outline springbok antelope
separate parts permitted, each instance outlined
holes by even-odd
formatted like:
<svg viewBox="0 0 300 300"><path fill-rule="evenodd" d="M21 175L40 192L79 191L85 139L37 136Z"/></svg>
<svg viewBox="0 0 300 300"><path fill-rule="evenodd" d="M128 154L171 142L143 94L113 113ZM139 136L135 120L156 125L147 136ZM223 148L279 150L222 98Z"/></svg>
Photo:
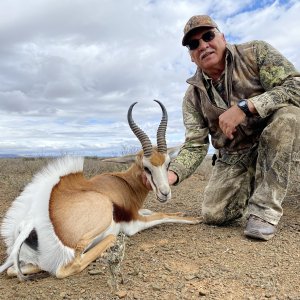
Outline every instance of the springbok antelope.
<svg viewBox="0 0 300 300"><path fill-rule="evenodd" d="M17 276L21 280L29 279L40 271L45 271L59 278L63 278L80 272L92 262L101 256L116 240L116 236L121 232L130 236L140 231L162 223L179 223L196 224L200 222L197 218L185 217L178 213L168 214L142 209L143 204L149 191L142 182L142 175L144 171L159 202L165 202L172 197L167 175L170 158L168 154L165 136L167 124L167 113L164 105L155 99L162 109L162 118L157 133L157 148L152 146L149 138L134 122L132 116L132 109L137 102L130 106L127 115L129 126L142 145L142 149L137 155L135 161L127 171L101 174L87 180L83 175L83 158L66 157L55 160L35 176L32 181L14 201L8 211L2 223L1 234L6 244L8 256L4 264L0 266L0 272L7 270L8 276Z"/></svg>

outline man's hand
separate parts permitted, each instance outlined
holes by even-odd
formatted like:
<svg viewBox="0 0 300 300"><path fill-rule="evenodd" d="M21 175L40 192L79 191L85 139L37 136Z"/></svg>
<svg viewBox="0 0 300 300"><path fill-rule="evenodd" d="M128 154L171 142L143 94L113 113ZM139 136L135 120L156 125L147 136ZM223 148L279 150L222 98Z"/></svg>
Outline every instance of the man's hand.
<svg viewBox="0 0 300 300"><path fill-rule="evenodd" d="M176 173L172 171L168 171L168 177L169 185L173 185L174 184L178 181L178 177Z"/></svg>
<svg viewBox="0 0 300 300"><path fill-rule="evenodd" d="M224 134L230 139L232 140L235 136L233 135L236 131L236 127L243 122L246 116L244 112L236 105L234 105L226 111L219 116L219 125Z"/></svg>

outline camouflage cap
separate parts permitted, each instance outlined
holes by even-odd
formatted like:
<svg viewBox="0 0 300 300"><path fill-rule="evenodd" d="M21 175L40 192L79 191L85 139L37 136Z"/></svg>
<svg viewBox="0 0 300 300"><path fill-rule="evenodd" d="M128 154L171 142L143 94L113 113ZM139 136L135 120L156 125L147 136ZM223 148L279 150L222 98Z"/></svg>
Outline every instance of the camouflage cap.
<svg viewBox="0 0 300 300"><path fill-rule="evenodd" d="M191 17L187 23L184 28L184 36L182 41L182 45L185 46L186 46L189 38L196 30L202 27L216 28L218 27L216 23L212 20L212 18L207 15L198 15Z"/></svg>

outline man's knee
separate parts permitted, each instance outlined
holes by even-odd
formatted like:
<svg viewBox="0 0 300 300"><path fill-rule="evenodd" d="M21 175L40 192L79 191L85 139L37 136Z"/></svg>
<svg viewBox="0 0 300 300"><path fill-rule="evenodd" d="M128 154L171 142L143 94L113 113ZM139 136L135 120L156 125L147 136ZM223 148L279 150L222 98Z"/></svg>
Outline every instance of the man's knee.
<svg viewBox="0 0 300 300"><path fill-rule="evenodd" d="M226 201L223 201L227 198L222 194L224 193L216 193L216 186L214 190L213 190L211 185L209 184L206 188L204 194L204 199L202 203L202 212L203 222L207 224L219 225L223 223L225 215L224 214L224 209L226 205Z"/></svg>
<svg viewBox="0 0 300 300"><path fill-rule="evenodd" d="M209 207L202 206L202 213L203 221L205 224L214 225L218 225L218 226L226 224L232 221L240 218L243 216L244 208L240 207L235 207L237 208L228 210L227 208L219 209L220 210L212 209L207 208Z"/></svg>
<svg viewBox="0 0 300 300"><path fill-rule="evenodd" d="M223 222L224 224L224 215L222 211L217 212L216 210L211 210L206 207L203 207L202 205L202 213L203 221L205 224L216 225L221 225Z"/></svg>
<svg viewBox="0 0 300 300"><path fill-rule="evenodd" d="M242 216L247 200L249 196L248 177L242 174L238 177L236 177L231 181L235 181L230 184L231 180L227 180L226 184L219 180L214 180L209 183L206 188L204 194L204 199L202 203L202 212L203 222L207 224L216 225L222 225L227 223Z"/></svg>

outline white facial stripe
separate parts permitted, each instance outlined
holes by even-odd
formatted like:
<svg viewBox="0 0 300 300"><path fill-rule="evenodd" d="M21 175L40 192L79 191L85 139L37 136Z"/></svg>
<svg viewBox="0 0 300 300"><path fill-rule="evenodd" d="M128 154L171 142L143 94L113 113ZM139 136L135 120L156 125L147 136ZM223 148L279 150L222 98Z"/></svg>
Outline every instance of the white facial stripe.
<svg viewBox="0 0 300 300"><path fill-rule="evenodd" d="M144 167L148 168L150 172L150 174L146 172L146 175L150 183L152 188L155 192L157 197L161 202L165 202L171 198L171 192L170 187L168 181L168 175L167 168L169 164L170 160L169 155L166 155L166 159L163 165L157 166L153 166L150 161L149 159L144 157L143 161Z"/></svg>

